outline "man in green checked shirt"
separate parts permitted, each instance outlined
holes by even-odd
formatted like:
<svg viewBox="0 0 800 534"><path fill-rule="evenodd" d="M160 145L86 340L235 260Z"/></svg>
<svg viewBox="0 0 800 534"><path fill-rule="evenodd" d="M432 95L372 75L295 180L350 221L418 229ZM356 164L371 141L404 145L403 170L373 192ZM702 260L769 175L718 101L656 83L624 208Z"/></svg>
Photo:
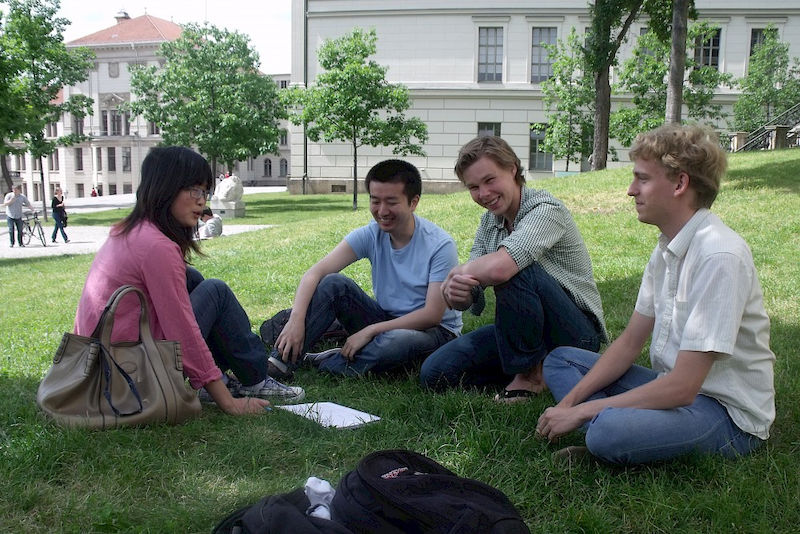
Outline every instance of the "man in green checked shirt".
<svg viewBox="0 0 800 534"><path fill-rule="evenodd" d="M483 288L493 285L496 298L495 323L478 328L442 346L425 360L421 369L421 382L424 387L439 389L461 385L474 386L503 383L508 385L494 398L501 402L514 402L528 399L545 390L541 364L552 349L564 345L596 350L607 339L600 296L595 283L587 249L571 215L563 203L547 192L526 187L520 161L509 145L499 137L488 136L474 139L461 148L454 172L466 186L475 202L487 209L480 221L468 262L452 269L442 286L442 293L448 306L458 310L470 308L478 316L483 308Z"/></svg>

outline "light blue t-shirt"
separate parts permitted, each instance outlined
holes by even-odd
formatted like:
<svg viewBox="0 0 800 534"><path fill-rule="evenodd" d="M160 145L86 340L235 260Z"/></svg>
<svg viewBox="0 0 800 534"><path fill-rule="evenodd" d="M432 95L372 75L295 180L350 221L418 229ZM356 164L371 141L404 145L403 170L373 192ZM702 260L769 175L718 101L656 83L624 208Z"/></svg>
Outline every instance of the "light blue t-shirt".
<svg viewBox="0 0 800 534"><path fill-rule="evenodd" d="M366 258L370 260L374 296L380 307L391 315L400 317L425 306L429 282L443 282L450 270L458 264L457 250L453 238L441 228L426 219L414 215L415 225L414 233L409 243L401 249L392 249L389 235L381 230L375 221L348 234L345 239L359 259ZM461 312L447 309L440 324L455 334L460 333L462 325Z"/></svg>

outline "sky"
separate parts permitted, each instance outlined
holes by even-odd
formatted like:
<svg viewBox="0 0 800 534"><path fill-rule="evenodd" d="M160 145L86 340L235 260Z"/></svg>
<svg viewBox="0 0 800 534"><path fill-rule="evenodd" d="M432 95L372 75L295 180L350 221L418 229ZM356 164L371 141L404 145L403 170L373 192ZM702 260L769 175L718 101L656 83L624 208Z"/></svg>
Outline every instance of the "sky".
<svg viewBox="0 0 800 534"><path fill-rule="evenodd" d="M290 74L291 62L291 0L163 0L159 2L148 0L62 0L59 15L72 21L64 32L65 43L117 24L114 17L120 10L124 10L133 18L147 14L179 24L192 22L201 23L208 21L218 27L242 33L249 36L251 44L259 54L262 72L269 74Z"/></svg>

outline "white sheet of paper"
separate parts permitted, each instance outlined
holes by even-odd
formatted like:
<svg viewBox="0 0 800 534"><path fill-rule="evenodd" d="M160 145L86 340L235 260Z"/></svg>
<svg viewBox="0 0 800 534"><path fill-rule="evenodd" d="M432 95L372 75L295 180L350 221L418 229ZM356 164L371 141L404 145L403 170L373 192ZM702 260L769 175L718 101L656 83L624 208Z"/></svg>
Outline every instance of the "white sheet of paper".
<svg viewBox="0 0 800 534"><path fill-rule="evenodd" d="M351 428L361 426L367 423L380 420L380 417L331 402L318 402L316 403L304 403L300 404L276 406L276 407L302 416L316 422L322 426L340 428Z"/></svg>

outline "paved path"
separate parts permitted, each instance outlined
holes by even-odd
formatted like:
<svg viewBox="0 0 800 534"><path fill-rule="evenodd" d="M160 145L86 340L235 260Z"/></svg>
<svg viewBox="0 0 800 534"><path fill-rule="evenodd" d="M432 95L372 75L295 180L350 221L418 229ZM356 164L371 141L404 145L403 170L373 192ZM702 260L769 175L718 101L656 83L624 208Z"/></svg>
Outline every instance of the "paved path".
<svg viewBox="0 0 800 534"><path fill-rule="evenodd" d="M44 247L38 239L33 238L27 247L9 247L8 229L4 215L0 224L0 259L25 258L74 254L94 254L108 237L110 227L100 226L70 226L66 229L70 242L63 243L61 235L56 236L58 240L54 245L50 240L53 228L52 218L50 217L44 227L48 246ZM99 197L91 197L67 200L67 211L72 214L107 210L132 206L135 202L135 194L125 194ZM270 225L238 225L226 222L223 226L223 236L256 230L270 227ZM285 191L285 187L245 187L245 194ZM34 207L40 208L37 202Z"/></svg>

